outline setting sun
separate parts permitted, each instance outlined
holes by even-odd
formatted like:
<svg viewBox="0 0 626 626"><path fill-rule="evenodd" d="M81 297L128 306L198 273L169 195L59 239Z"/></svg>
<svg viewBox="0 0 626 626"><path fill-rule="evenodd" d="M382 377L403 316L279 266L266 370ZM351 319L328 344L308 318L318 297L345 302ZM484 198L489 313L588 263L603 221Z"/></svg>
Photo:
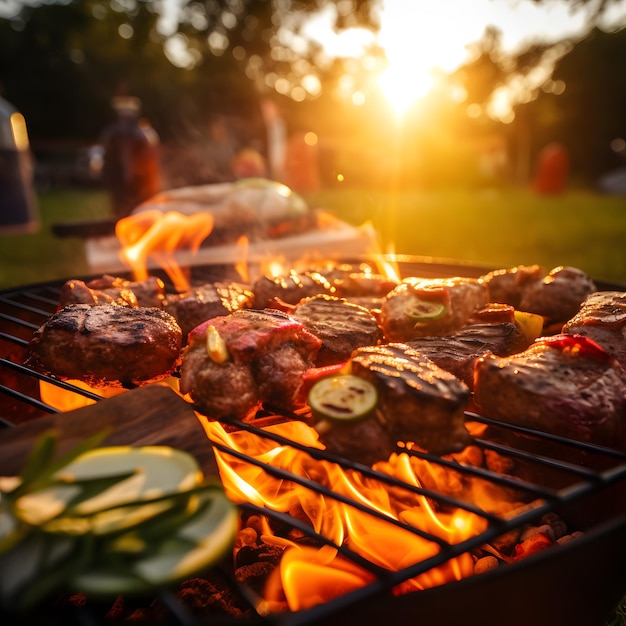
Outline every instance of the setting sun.
<svg viewBox="0 0 626 626"><path fill-rule="evenodd" d="M430 2L410 6L397 2L386 2L381 13L381 27L378 39L386 54L388 66L379 78L379 83L385 95L398 114L402 114L413 103L427 94L435 84L437 73L451 71L460 65L468 56L466 45L468 41L468 32L475 29L466 21L462 26L452 19L449 4Z"/></svg>

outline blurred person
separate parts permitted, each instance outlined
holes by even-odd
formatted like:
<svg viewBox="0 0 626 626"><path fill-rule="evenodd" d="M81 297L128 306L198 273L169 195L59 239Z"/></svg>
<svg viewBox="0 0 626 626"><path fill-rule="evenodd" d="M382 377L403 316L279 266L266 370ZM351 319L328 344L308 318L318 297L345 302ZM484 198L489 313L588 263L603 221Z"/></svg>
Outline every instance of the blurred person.
<svg viewBox="0 0 626 626"><path fill-rule="evenodd" d="M569 154L565 146L558 142L554 142L545 146L539 154L536 173L533 184L533 188L535 192L542 195L563 193L566 189L569 172Z"/></svg>
<svg viewBox="0 0 626 626"><path fill-rule="evenodd" d="M266 161L259 151L251 147L247 147L240 150L235 156L232 163L232 172L236 179L258 177L265 177L268 175Z"/></svg>
<svg viewBox="0 0 626 626"><path fill-rule="evenodd" d="M117 217L127 216L140 203L161 191L161 179L158 135L147 119L139 117L140 103L138 98L127 96L116 96L111 103L117 114L117 119L102 132L101 143L103 151L102 175L111 197L113 214Z"/></svg>

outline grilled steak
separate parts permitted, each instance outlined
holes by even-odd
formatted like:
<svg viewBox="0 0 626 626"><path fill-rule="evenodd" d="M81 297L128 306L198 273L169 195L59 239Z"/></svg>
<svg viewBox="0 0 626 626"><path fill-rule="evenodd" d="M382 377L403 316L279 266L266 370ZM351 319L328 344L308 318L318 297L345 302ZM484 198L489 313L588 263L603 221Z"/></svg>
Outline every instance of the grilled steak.
<svg viewBox="0 0 626 626"><path fill-rule="evenodd" d="M348 299L357 298L362 299L381 298L396 286L396 282L383 276L370 271L365 267L356 267L349 265L341 265L330 267L314 268L303 271L292 270L285 274L274 277L263 276L258 279L253 286L255 297L255 307L259 309L273 307L276 301L294 305L306 298L322 294L332 295Z"/></svg>
<svg viewBox="0 0 626 626"><path fill-rule="evenodd" d="M409 341L417 337L450 335L464 325L474 311L488 303L488 290L480 279L459 277L440 279L424 279L413 277L406 279L386 296L381 307L379 320L387 341ZM425 306L430 307L432 312L420 313Z"/></svg>
<svg viewBox="0 0 626 626"><path fill-rule="evenodd" d="M507 305L489 305L476 313L465 326L450 336L444 337L420 337L408 342L409 346L426 356L443 369L450 372L465 383L472 390L474 385L474 369L476 361L481 357L490 353L500 356L506 356L526 349L531 341L515 322L515 310Z"/></svg>
<svg viewBox="0 0 626 626"><path fill-rule="evenodd" d="M197 326L211 318L231 313L237 310L252 307L254 294L242 284L216 282L197 286L182 294L168 295L164 301L164 310L171 314L177 321L183 332L183 342L186 343L188 334Z"/></svg>
<svg viewBox="0 0 626 626"><path fill-rule="evenodd" d="M302 323L279 311L247 309L208 320L193 330L189 336L189 343L183 354L181 369L181 392L189 394L198 407L210 417L218 418L230 416L244 418L265 401L281 409L293 410L301 404L302 374L312 366L322 341L306 330Z"/></svg>
<svg viewBox="0 0 626 626"><path fill-rule="evenodd" d="M564 321L572 317L577 311L587 295L596 291L596 286L590 277L581 270L573 267L556 267L547 274L538 266L520 266L516 268L494 271L482 277L489 288L489 297L490 301L510 304L519 310L539 314L552 321Z"/></svg>
<svg viewBox="0 0 626 626"><path fill-rule="evenodd" d="M94 279L86 283L80 280L69 280L62 286L59 301L59 310L69 304L115 304L125 306L136 306L161 308L165 290L163 281L156 277L150 277L143 281L130 281L117 277L106 275L99 278Z"/></svg>
<svg viewBox="0 0 626 626"><path fill-rule="evenodd" d="M325 422L319 437L330 451L369 465L377 461L386 460L392 452L397 451L396 442L412 442L419 447L435 454L442 454L462 450L470 443L470 437L464 424L464 412L470 395L469 388L458 379L406 344L394 343L380 346L359 348L353 354L351 360L351 373L371 382L378 391L378 405L373 415L355 423L338 424Z"/></svg>
<svg viewBox="0 0 626 626"><path fill-rule="evenodd" d="M106 304L97 306L86 304L73 304L65 307L51 316L35 333L29 345L28 363L38 369L62 379L73 379L82 381L94 386L120 386L128 387L167 377L178 363L182 342L181 330L173 317L157 308L125 307Z"/></svg>
<svg viewBox="0 0 626 626"><path fill-rule="evenodd" d="M382 340L382 332L375 318L368 309L342 299L326 295L319 295L305 300L294 307L292 316L299 321L313 334L322 340L322 344L316 359L316 366L323 366L337 363L348 360L352 352L358 347L376 345Z"/></svg>
<svg viewBox="0 0 626 626"><path fill-rule="evenodd" d="M613 358L592 341L578 335L559 335L540 339L523 352L509 357L484 356L476 364L474 399L479 410L488 417L582 441L615 447L624 447L626 440L626 370Z"/></svg>
<svg viewBox="0 0 626 626"><path fill-rule="evenodd" d="M578 313L562 327L565 334L581 334L595 341L626 368L626 292L603 291L590 294L583 303Z"/></svg>

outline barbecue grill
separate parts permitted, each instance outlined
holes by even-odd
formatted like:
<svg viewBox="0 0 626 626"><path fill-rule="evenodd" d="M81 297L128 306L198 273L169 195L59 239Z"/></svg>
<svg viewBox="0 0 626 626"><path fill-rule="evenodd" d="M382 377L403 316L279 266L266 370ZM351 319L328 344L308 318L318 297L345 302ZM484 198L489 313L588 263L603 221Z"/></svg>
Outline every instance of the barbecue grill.
<svg viewBox="0 0 626 626"><path fill-rule="evenodd" d="M602 625L626 589L626 453L502 424L469 412L466 419L486 425L485 433L473 441L480 448L516 460L526 471L514 476L465 465L415 450L404 451L438 465L503 488L514 488L536 504L505 520L463 500L415 486L316 449L303 448L306 453L377 479L392 489L421 494L443 505L468 511L485 519L486 530L458 544L451 544L405 522L404 529L435 541L441 549L434 555L399 571L387 571L343 546L335 546L343 556L372 574L372 583L307 610L266 614L257 594L234 578L226 563L217 572L247 607L245 618L225 615L193 618L169 591L159 597L170 608L172 624L276 624L280 626L305 626L309 624L379 623L441 625L479 622L488 625ZM56 308L63 281L56 281L0 292L0 391L2 395L0 441L6 429L50 415L58 411L41 400L39 389L40 380L98 401L101 396L34 371L22 364L32 334ZM477 548L552 512L561 516L572 530L582 530L583 536L485 573L422 591L398 595L393 592L403 582L442 565L458 555ZM485 270L461 264L423 261L412 257L399 259L403 275L440 276L479 276ZM291 525L320 546L329 541L289 515L246 503L240 505L243 515L260 514L283 525ZM341 497L324 485L269 465L260 464L261 470L318 492L329 499ZM232 268L224 266L192 267L192 280L196 282L237 278ZM249 422L229 421L228 428L248 431L284 446L301 446L278 434L270 433ZM82 608L63 615L63 624L97 624L101 618ZM252 463L260 463L217 443L216 448ZM51 615L39 616L41 623L57 623ZM359 501L348 502L351 506L364 507ZM380 519L382 515L372 510L370 515ZM617 287L598 283L600 289ZM384 523L396 523L382 517Z"/></svg>

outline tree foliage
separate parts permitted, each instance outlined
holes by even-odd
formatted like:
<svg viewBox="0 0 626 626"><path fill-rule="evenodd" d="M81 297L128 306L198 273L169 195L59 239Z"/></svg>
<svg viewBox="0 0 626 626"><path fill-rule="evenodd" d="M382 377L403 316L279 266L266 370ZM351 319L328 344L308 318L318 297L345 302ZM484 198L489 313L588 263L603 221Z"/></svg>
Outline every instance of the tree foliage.
<svg viewBox="0 0 626 626"><path fill-rule="evenodd" d="M214 115L238 115L249 127L245 132L256 133L262 125L260 99L271 96L287 115L292 129L306 126L320 133L343 138L350 134L374 146L373 156L389 149L389 127L380 123L384 108L375 96L357 110L349 101L336 99L337 88L349 78L352 90L367 89L373 80L372 62L382 67L385 52L373 46L359 59L331 58L307 31L308 17L319 10L329 11L337 31L358 26L375 32L378 27L378 0L186 0L168 23L158 11L160 4L146 0L53 0L23 7L13 18L0 18L0 92L25 114L35 143L63 139L80 143L93 142L112 116L110 98L124 89L143 100L143 109L165 142L182 143L200 139ZM571 45L571 51L558 60L553 44L534 45L513 58L502 55L500 33L490 28L476 45L474 58L450 78L450 83L463 88L465 100L441 100L441 92L421 103L421 112L408 119L413 153L419 141L434 154L440 143L453 152L460 139L503 132L513 137L532 131L532 151L538 151L547 141L558 137L577 138L571 149L575 165L595 175L612 163L606 147L613 137L626 135L620 116L624 108L624 79L612 60L626 55L625 32L605 33L596 29L589 38ZM486 116L492 94L512 83L528 86L514 107L518 118L506 127ZM542 82L531 84L530 78L552 53L556 79L568 87L562 95L541 92ZM569 0L572 9L584 7L597 23L616 0ZM431 121L427 128L421 121L426 113ZM553 0L533 0L546 5Z"/></svg>

